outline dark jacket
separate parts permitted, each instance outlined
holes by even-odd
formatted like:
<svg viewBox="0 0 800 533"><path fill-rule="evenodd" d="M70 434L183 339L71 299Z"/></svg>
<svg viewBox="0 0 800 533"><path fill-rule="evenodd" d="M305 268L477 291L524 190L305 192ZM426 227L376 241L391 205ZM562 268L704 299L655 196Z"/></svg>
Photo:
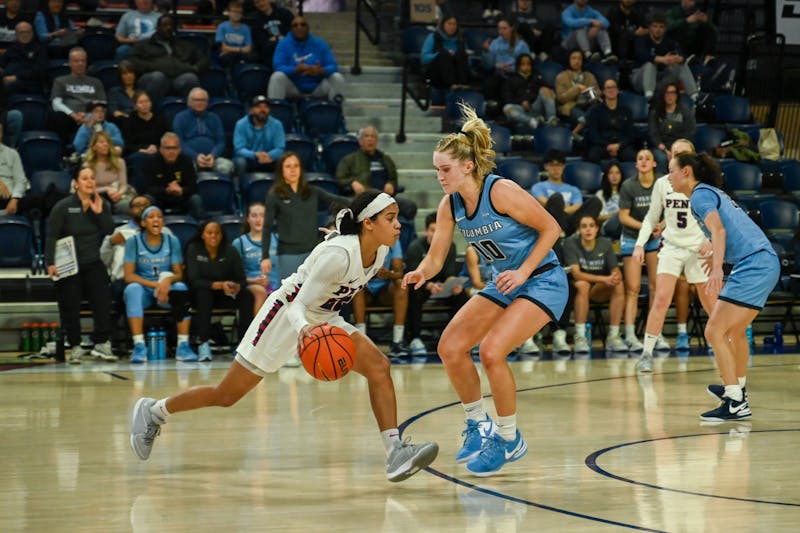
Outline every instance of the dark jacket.
<svg viewBox="0 0 800 533"><path fill-rule="evenodd" d="M269 16L257 9L253 15L252 20L249 24L251 31L255 50L263 63L267 65L271 65L274 51L281 37L287 35L291 28L291 22L294 16L291 12L284 8L278 6L272 3L272 12Z"/></svg>
<svg viewBox="0 0 800 533"><path fill-rule="evenodd" d="M635 41L635 60L638 65L642 65L649 62L655 62L655 57L662 56L672 53L682 55L681 49L678 43L674 40L668 37L664 37L660 43L654 42L649 34L637 38ZM666 66L659 63L655 63L659 71L663 70Z"/></svg>
<svg viewBox="0 0 800 533"><path fill-rule="evenodd" d="M530 76L526 78L517 73L515 73L504 82L502 93L502 104L521 104L524 100L532 104L537 99L540 89L546 85L541 75L534 72Z"/></svg>
<svg viewBox="0 0 800 533"><path fill-rule="evenodd" d="M245 291L246 278L243 263L239 253L232 245L227 244L224 249L220 249L216 258L212 260L209 256L203 241L193 241L188 244L185 256L186 260L186 276L187 282L190 286L200 288L210 288L212 283L218 281L232 281L242 285Z"/></svg>
<svg viewBox="0 0 800 533"><path fill-rule="evenodd" d="M154 35L148 39L134 45L127 59L132 62L136 71L139 76L154 71L160 71L170 79L189 72L199 74L208 69L210 62L208 55L204 54L193 45L187 42L175 38L169 43L172 50L171 54L165 45Z"/></svg>
<svg viewBox="0 0 800 533"><path fill-rule="evenodd" d="M12 44L0 58L0 66L3 70L2 75L7 76L13 75L17 77L18 83L27 90L42 91L46 79L48 63L46 47L34 40L26 45L18 43Z"/></svg>
<svg viewBox="0 0 800 533"><path fill-rule="evenodd" d="M169 130L169 126L163 116L154 112L150 121L146 121L140 118L134 110L128 118L124 120L121 127L125 140L126 155L137 152L151 145L159 146L161 137L165 133Z"/></svg>
<svg viewBox="0 0 800 533"><path fill-rule="evenodd" d="M631 111L626 107L618 104L616 109L612 110L603 102L591 107L586 115L586 141L589 146L597 145L606 147L608 144L619 143L623 148L635 143L636 133Z"/></svg>
<svg viewBox="0 0 800 533"><path fill-rule="evenodd" d="M45 249L46 261L47 265L54 265L55 244L58 239L70 236L74 237L76 253L79 265L84 265L100 260L100 244L103 237L112 233L114 226L110 205L107 201L103 201L103 211L99 214L94 213L90 207L83 211L80 199L76 194L72 194L55 204L47 221L48 227Z"/></svg>
<svg viewBox="0 0 800 533"><path fill-rule="evenodd" d="M370 158L363 150L359 149L342 158L338 164L336 170L336 177L342 188L349 189L353 180L358 181L367 188L371 188L370 181L371 172L370 165ZM380 157L386 172L387 182L392 184L396 191L398 178L396 166L392 159L387 155L379 150L375 151Z"/></svg>
<svg viewBox="0 0 800 533"><path fill-rule="evenodd" d="M197 192L197 177L193 162L190 157L185 154L181 153L175 163L169 165L158 152L149 156L144 164L143 173L147 180L145 187L145 193L152 196L155 200L155 205L161 206L173 204L172 198L166 193L166 188L171 181L176 180L183 190L182 198L187 198Z"/></svg>
<svg viewBox="0 0 800 533"><path fill-rule="evenodd" d="M411 243L406 251L405 258L405 267L407 272L416 269L427 254L430 248L427 237L423 236L418 238ZM427 281L444 282L448 278L457 274L456 269L456 250L455 245L451 243L448 253L441 270L437 275Z"/></svg>
<svg viewBox="0 0 800 533"><path fill-rule="evenodd" d="M655 109L650 112L648 124L648 134L653 147L658 147L662 142L669 148L674 141L681 138L693 139L696 128L696 122L694 113L683 104L678 101L675 113L672 118L664 117L658 117Z"/></svg>

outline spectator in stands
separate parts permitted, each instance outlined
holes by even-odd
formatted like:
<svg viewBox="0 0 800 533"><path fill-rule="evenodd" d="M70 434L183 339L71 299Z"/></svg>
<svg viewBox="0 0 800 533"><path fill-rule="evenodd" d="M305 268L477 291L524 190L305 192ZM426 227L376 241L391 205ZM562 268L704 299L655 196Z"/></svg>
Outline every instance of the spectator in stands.
<svg viewBox="0 0 800 533"><path fill-rule="evenodd" d="M126 143L125 150L128 155L139 154L154 154L158 152L158 146L163 135L169 130L169 126L164 117L152 111L152 101L145 91L138 90L133 97L134 111L123 123L123 130Z"/></svg>
<svg viewBox="0 0 800 533"><path fill-rule="evenodd" d="M86 74L87 66L87 54L83 48L75 47L69 53L69 62L70 74L58 77L54 80L50 95L51 99L53 112L49 117L51 125L50 129L58 133L64 145L71 144L76 131L88 118L85 111L86 105L93 101L106 101L106 95L104 87L100 80Z"/></svg>
<svg viewBox="0 0 800 533"><path fill-rule="evenodd" d="M254 302L254 315L260 309L269 294L278 287L280 280L273 286L269 277L261 272L262 244L262 234L264 226L265 206L262 202L255 202L247 206L245 218L241 234L232 241L232 245L239 253L242 259L246 275L247 288L252 293Z"/></svg>
<svg viewBox="0 0 800 533"><path fill-rule="evenodd" d="M555 43L554 38L559 15L555 7L546 2L535 2L531 0L519 0L511 3L516 7L510 11L509 16L516 25L518 33L525 40L535 57L542 62L547 60Z"/></svg>
<svg viewBox="0 0 800 533"><path fill-rule="evenodd" d="M163 233L164 227L163 213L157 206L150 206L144 210L141 219L142 230L126 241L124 255L124 273L126 285L123 295L128 322L133 340L133 349L130 359L131 363L145 363L147 359L147 350L144 337L144 311L154 305L172 310L177 332L177 339L175 356L177 361L197 361L198 357L189 344L190 318L189 312L190 300L187 286L183 281L183 257L179 240L174 235Z"/></svg>
<svg viewBox="0 0 800 533"><path fill-rule="evenodd" d="M590 215L583 215L579 221L579 232L566 239L563 245L564 267L571 267L570 272L571 281L576 293L574 299L574 318L575 322L574 349L575 353L588 353L591 347L586 337L586 323L591 302L608 302L609 328L605 344L607 350L616 351L628 351L628 347L619 336L625 298L624 285L618 259L609 239L605 237L598 237L599 225L596 219Z"/></svg>
<svg viewBox="0 0 800 533"><path fill-rule="evenodd" d="M482 16L483 19L489 19L501 16L504 13L499 8L499 0L482 0L483 9Z"/></svg>
<svg viewBox="0 0 800 533"><path fill-rule="evenodd" d="M581 134L586 122L585 115L588 108L596 102L600 92L597 80L591 72L583 70L583 53L577 49L569 53L569 68L559 73L556 78L555 83L556 100L560 114L568 117L573 126L573 136L578 140L582 139Z"/></svg>
<svg viewBox="0 0 800 533"><path fill-rule="evenodd" d="M17 25L22 22L32 23L32 18L29 13L25 13L21 11L21 0L6 0L4 8L0 12L0 45L6 46L18 40Z"/></svg>
<svg viewBox="0 0 800 533"><path fill-rule="evenodd" d="M119 44L116 51L116 61L120 61L126 58L132 46L143 40L150 38L154 34L159 19L161 15L158 11L154 10L153 0L135 0L135 8L125 12L120 19L117 25L115 33L116 39Z"/></svg>
<svg viewBox="0 0 800 533"><path fill-rule="evenodd" d="M404 341L406 320L408 304L408 290L402 287L401 283L404 272L403 250L399 239L391 248L385 259L383 266L364 288L355 295L352 301L355 326L363 335L367 337L366 310L367 305L376 305L391 306L393 313L393 321L392 340L389 345L388 355L392 357L401 357L409 355L409 350Z"/></svg>
<svg viewBox="0 0 800 533"><path fill-rule="evenodd" d="M309 33L308 22L301 15L292 20L291 33L282 38L275 49L273 60L273 72L269 80L268 95L271 99L299 98L305 95L316 97L326 97L332 100L341 100L344 96L345 79L338 71L338 66L329 46L324 40Z"/></svg>
<svg viewBox="0 0 800 533"><path fill-rule="evenodd" d="M37 13L34 19L34 26L39 41L47 46L48 57L64 57L70 49L76 45L83 30L78 28L73 21L69 19L64 11L64 0L47 0L47 8Z"/></svg>
<svg viewBox="0 0 800 533"><path fill-rule="evenodd" d="M602 224L619 212L619 192L623 177L622 170L618 162L612 162L606 168L603 174L601 182L601 188L596 192L595 196L603 203L597 220Z"/></svg>
<svg viewBox="0 0 800 533"><path fill-rule="evenodd" d="M671 155L669 148L677 139L693 139L696 127L695 113L679 100L679 92L677 83L667 83L658 96L650 113L648 123L648 135L658 166L659 173L664 173L668 171L667 165Z"/></svg>
<svg viewBox="0 0 800 533"><path fill-rule="evenodd" d="M0 144L0 215L10 215L21 214L29 210L31 199L26 194L30 186L20 159L18 152L13 148ZM0 143L3 139L3 127L0 123Z"/></svg>
<svg viewBox="0 0 800 533"><path fill-rule="evenodd" d="M306 182L300 158L294 152L285 152L276 165L275 183L268 193L266 200L266 212L262 240L262 273L269 274L273 268L270 249L273 229L277 223L278 244L277 249L277 265L279 278L283 279L294 273L310 253L319 240L318 220L316 214L324 207L333 204L349 205L349 199L329 193Z"/></svg>
<svg viewBox="0 0 800 533"><path fill-rule="evenodd" d="M266 97L259 95L252 99L250 105L250 113L236 122L233 138L234 156L233 161L237 175L241 176L248 172L274 172L275 163L283 154L285 150L285 135L283 124L278 120L270 116L270 107Z"/></svg>
<svg viewBox="0 0 800 533"><path fill-rule="evenodd" d="M484 51L483 56L484 69L489 73L484 85L484 93L487 99L498 100L501 96L502 83L513 74L516 60L521 54L530 54L530 50L527 44L518 33L510 18L503 17L497 23L498 36L493 39L487 39L483 44Z"/></svg>
<svg viewBox="0 0 800 533"><path fill-rule="evenodd" d="M587 156L588 160L598 163L605 159L616 159L620 161L633 161L636 157L636 133L631 112L627 107L619 105L619 88L615 79L607 79L603 85L603 102L594 105L586 115L586 140L588 145Z"/></svg>
<svg viewBox="0 0 800 533"><path fill-rule="evenodd" d="M612 45L612 49L620 60L627 61L634 59L634 42L636 38L647 35L648 31L646 16L643 9L637 4L637 0L620 0L617 5L609 9L607 16L609 23L608 31Z"/></svg>
<svg viewBox="0 0 800 533"><path fill-rule="evenodd" d="M199 171L215 171L227 175L231 174L234 164L228 159L221 157L226 145L226 139L223 124L218 115L207 110L209 101L208 93L203 89L198 87L191 90L188 97L187 109L176 114L173 120L173 130L180 138L184 153L192 158Z"/></svg>
<svg viewBox="0 0 800 533"><path fill-rule="evenodd" d="M94 134L101 131L106 132L113 142L112 150L117 155L121 155L124 148L124 140L118 127L110 121L106 121L107 102L103 101L90 101L85 108L86 118L82 125L79 127L72 144L75 150L79 154L84 154L89 147L89 142Z"/></svg>
<svg viewBox="0 0 800 533"><path fill-rule="evenodd" d="M626 292L624 317L625 329L625 341L631 351L641 351L644 347L635 334L635 328L638 311L638 299L641 287L642 264L632 257L638 234L649 208L655 180L654 170L656 165L654 157L650 150L645 149L639 151L636 158L637 176L624 182L620 190L620 210L619 219L622 225L622 234L620 244L620 254L623 259L624 279ZM655 226L650 238L644 246L644 252L649 290L649 294L655 294L656 269L658 258L658 252L661 242L661 235L664 225L663 221Z"/></svg>
<svg viewBox="0 0 800 533"><path fill-rule="evenodd" d="M200 221L204 216L201 196L197 192L197 178L195 169L192 159L181 151L180 139L174 132L167 132L161 137L159 150L156 154L149 155L143 166L143 175L146 181L144 192L153 198L159 207L189 214Z"/></svg>
<svg viewBox="0 0 800 533"><path fill-rule="evenodd" d="M75 193L59 201L53 208L47 221L48 228L45 249L48 275L54 279L58 272L55 259L56 241L66 237L73 237L78 269L77 273L57 279L55 283L61 322L71 347L68 363L79 364L86 353L81 346L81 334L80 311L82 301L88 300L94 323L93 336L94 346L90 354L103 361L116 361L117 357L113 354L109 340L111 331L111 297L108 274L99 254L101 238L114 230L110 207L97 192L93 171L84 167L78 173L74 181Z"/></svg>
<svg viewBox="0 0 800 533"><path fill-rule="evenodd" d="M136 92L137 75L132 63L126 60L119 62L119 69L120 85L114 87L109 90L109 109L112 119L119 124L124 123L124 119L128 118L133 111L134 107L134 96Z"/></svg>
<svg viewBox="0 0 800 533"><path fill-rule="evenodd" d="M148 39L135 44L131 50L128 57L139 75L139 88L144 89L155 102L171 92L183 96L187 95L191 89L200 86L199 76L211 65L208 54L202 52L194 45L176 38L175 34L177 23L175 16L171 14L163 14L158 20L155 33Z"/></svg>
<svg viewBox="0 0 800 533"><path fill-rule="evenodd" d="M409 344L409 350L412 356L426 356L427 348L421 338L422 327L423 305L430 298L442 292L446 280L457 275L456 264L456 246L451 242L444 264L438 274L428 280L418 291L409 286L408 291L407 336L412 339ZM436 212L430 212L425 219L425 234L411 243L406 252L406 272L415 271L429 250L436 227ZM469 298L463 289L463 285L457 285L453 290L452 295L445 297L442 301L449 305L451 318Z"/></svg>
<svg viewBox="0 0 800 533"><path fill-rule="evenodd" d="M716 50L718 35L718 30L710 20L708 14L697 8L695 0L680 0L680 5L673 7L666 13L667 29L669 36L677 41L688 56L686 61L687 65L696 62L707 65L713 61Z"/></svg>
<svg viewBox="0 0 800 533"><path fill-rule="evenodd" d="M448 15L442 18L436 31L429 34L426 38L421 49L420 60L433 88L437 89L432 97L437 105L444 103L444 93L460 86L468 86L470 75L466 44L459 26L459 21L455 15Z"/></svg>
<svg viewBox="0 0 800 533"><path fill-rule="evenodd" d="M375 127L369 125L361 128L358 133L359 150L353 152L340 159L336 169L336 176L342 190L356 195L370 188L380 190L394 197L397 203L401 216L413 221L417 208L413 201L396 196L398 185L398 175L395 162L386 154L378 149L379 133Z"/></svg>
<svg viewBox="0 0 800 533"><path fill-rule="evenodd" d="M501 102L504 115L514 124L522 127L523 132L535 129L546 121L547 125L553 126L559 124L556 115L555 95L553 89L546 86L544 79L534 70L533 59L529 54L522 54L517 57L515 71L513 75L506 80L503 86Z"/></svg>
<svg viewBox="0 0 800 533"><path fill-rule="evenodd" d="M680 81L683 85L685 91L693 100L697 99L698 89L691 71L685 61L680 47L676 41L665 36L666 29L665 18L657 13L652 16L648 29L648 34L635 40L635 59L638 66L631 75L631 81L635 89L649 99L653 97L658 81Z"/></svg>
<svg viewBox="0 0 800 533"><path fill-rule="evenodd" d="M291 29L293 14L288 10L275 4L274 0L255 0L256 11L252 18L250 25L254 46L261 63L268 65L273 65L273 54L278 43Z"/></svg>
<svg viewBox="0 0 800 533"><path fill-rule="evenodd" d="M216 32L215 41L219 49L219 61L222 66L230 70L235 65L244 62L249 62L253 60L252 50L253 46L252 37L249 26L242 23L243 11L242 3L237 0L232 0L227 6L228 20L219 25Z"/></svg>
<svg viewBox="0 0 800 533"><path fill-rule="evenodd" d="M565 154L557 150L551 150L546 154L544 164L547 175L547 179L534 184L530 192L558 223L567 236L572 235L577 228L580 217L587 213L596 218L602 209L602 203L595 197L589 198L584 203L582 190L563 181L563 173L566 161Z"/></svg>
<svg viewBox="0 0 800 533"><path fill-rule="evenodd" d="M114 144L111 136L106 131L96 131L92 136L86 153L85 164L93 170L96 183L96 192L100 194L111 203L112 211L116 214L127 214L130 209L130 202L136 193L134 189L128 185L125 161L120 156L120 152Z"/></svg>
<svg viewBox="0 0 800 533"><path fill-rule="evenodd" d="M16 41L0 57L0 74L7 93L12 94L22 93L27 94L42 94L47 73L47 57L45 48L33 38L33 28L29 22L18 22L16 29Z"/></svg>
<svg viewBox="0 0 800 533"><path fill-rule="evenodd" d="M212 310L216 308L233 308L238 310L238 334L237 341L243 337L253 317L253 296L251 292L243 289L247 283L241 255L228 243L226 235L218 222L211 220L201 223L198 232L187 245L186 258L187 281L190 287L195 314L195 329L199 341L198 354L200 361L212 361L212 356L208 340L211 323Z"/></svg>
<svg viewBox="0 0 800 533"><path fill-rule="evenodd" d="M574 0L562 13L561 19L562 23L562 46L567 49L580 48L586 59L595 62L600 61L601 57L600 53L592 49L599 48L603 55L603 63L614 63L619 59L613 53L608 32L609 22L600 12L589 6L589 0Z"/></svg>

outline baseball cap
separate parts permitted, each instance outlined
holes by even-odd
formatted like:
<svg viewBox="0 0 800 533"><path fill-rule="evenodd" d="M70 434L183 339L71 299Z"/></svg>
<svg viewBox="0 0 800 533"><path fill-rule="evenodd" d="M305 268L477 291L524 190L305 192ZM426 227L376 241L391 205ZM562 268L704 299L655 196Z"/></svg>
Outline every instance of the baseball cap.
<svg viewBox="0 0 800 533"><path fill-rule="evenodd" d="M92 100L87 103L85 110L87 112L92 112L95 108L99 106L105 108L107 108L107 102L102 100Z"/></svg>
<svg viewBox="0 0 800 533"><path fill-rule="evenodd" d="M258 105L262 103L268 104L268 100L265 96L261 95L258 95L253 97L250 103L251 108L252 107Z"/></svg>

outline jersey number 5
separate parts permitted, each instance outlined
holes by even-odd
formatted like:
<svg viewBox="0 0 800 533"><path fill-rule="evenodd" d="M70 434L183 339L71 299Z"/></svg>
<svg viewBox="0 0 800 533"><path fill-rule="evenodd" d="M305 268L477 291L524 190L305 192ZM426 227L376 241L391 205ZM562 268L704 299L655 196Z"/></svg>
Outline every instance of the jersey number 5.
<svg viewBox="0 0 800 533"><path fill-rule="evenodd" d="M485 239L483 240L477 241L470 243L483 258L487 264L489 264L497 260L507 259L505 255L496 244L490 239Z"/></svg>
<svg viewBox="0 0 800 533"><path fill-rule="evenodd" d="M686 228L688 223L688 213L685 211L678 211L676 215L677 217L677 227L680 228Z"/></svg>

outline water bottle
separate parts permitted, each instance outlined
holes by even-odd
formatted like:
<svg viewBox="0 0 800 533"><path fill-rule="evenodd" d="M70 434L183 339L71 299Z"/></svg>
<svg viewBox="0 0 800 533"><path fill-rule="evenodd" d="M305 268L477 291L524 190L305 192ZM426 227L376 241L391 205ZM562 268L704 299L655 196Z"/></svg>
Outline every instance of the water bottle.
<svg viewBox="0 0 800 533"><path fill-rule="evenodd" d="M45 348L49 339L49 325L46 323L39 323L39 341L40 349Z"/></svg>
<svg viewBox="0 0 800 533"><path fill-rule="evenodd" d="M157 351L158 349L156 332L154 328L150 328L146 334L148 353L148 360L154 360L158 358Z"/></svg>
<svg viewBox="0 0 800 533"><path fill-rule="evenodd" d="M752 324L749 324L746 330L746 336L748 343L751 356L754 352L754 346L753 333Z"/></svg>
<svg viewBox="0 0 800 533"><path fill-rule="evenodd" d="M592 349L592 327L591 323L586 323L585 326L585 335L589 349L589 353L591 353Z"/></svg>
<svg viewBox="0 0 800 533"><path fill-rule="evenodd" d="M34 353L39 352L41 347L40 328L40 324L36 323L32 323L30 329L31 333L30 338L30 351Z"/></svg>
<svg viewBox="0 0 800 533"><path fill-rule="evenodd" d="M31 352L31 328L30 323L26 322L21 325L20 334L19 350L23 352Z"/></svg>
<svg viewBox="0 0 800 533"><path fill-rule="evenodd" d="M775 346L782 347L783 345L782 327L782 323L775 323L774 330L774 342Z"/></svg>
<svg viewBox="0 0 800 533"><path fill-rule="evenodd" d="M166 333L163 327L157 330L157 352L158 356L157 358L161 360L166 359Z"/></svg>

